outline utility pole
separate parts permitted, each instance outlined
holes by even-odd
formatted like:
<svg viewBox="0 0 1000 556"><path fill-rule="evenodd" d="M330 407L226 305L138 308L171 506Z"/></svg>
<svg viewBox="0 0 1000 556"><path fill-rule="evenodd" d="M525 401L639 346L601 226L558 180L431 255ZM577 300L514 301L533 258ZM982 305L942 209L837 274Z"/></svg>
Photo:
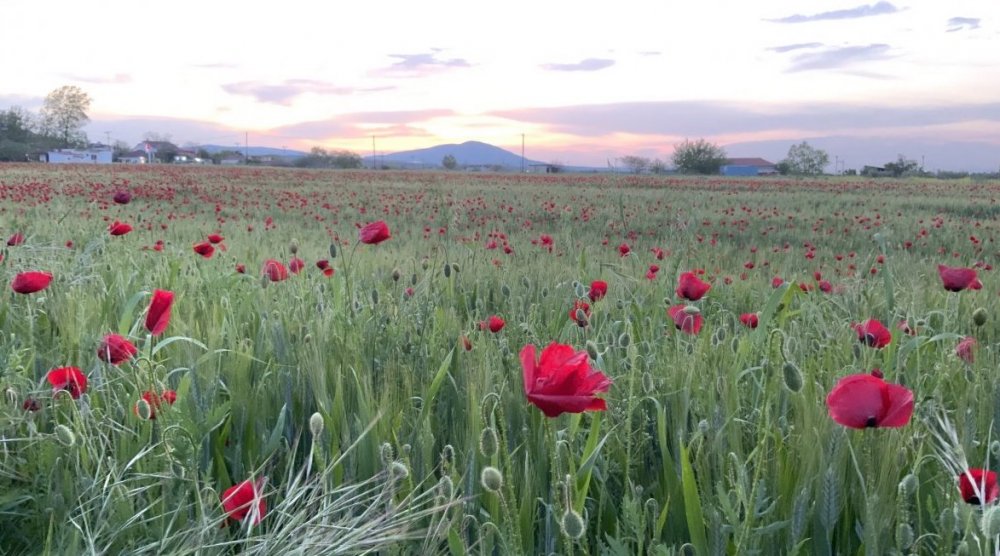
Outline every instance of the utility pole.
<svg viewBox="0 0 1000 556"><path fill-rule="evenodd" d="M248 132L245 132L245 140L244 144L245 148L245 165L249 165L248 141Z"/></svg>
<svg viewBox="0 0 1000 556"><path fill-rule="evenodd" d="M521 160L521 173L523 174L525 171L525 135L523 132L521 135L522 139Z"/></svg>

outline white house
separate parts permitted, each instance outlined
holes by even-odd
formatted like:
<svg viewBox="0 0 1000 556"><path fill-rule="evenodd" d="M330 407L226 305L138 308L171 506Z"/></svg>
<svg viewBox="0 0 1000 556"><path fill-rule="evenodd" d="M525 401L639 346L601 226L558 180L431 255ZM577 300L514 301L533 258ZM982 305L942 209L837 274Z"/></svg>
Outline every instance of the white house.
<svg viewBox="0 0 1000 556"><path fill-rule="evenodd" d="M59 149L47 152L47 163L103 164L110 164L112 161L112 149L105 147L97 147L86 149Z"/></svg>
<svg viewBox="0 0 1000 556"><path fill-rule="evenodd" d="M122 155L118 159L120 163L129 164L147 164L147 153L142 150L134 150L126 154Z"/></svg>

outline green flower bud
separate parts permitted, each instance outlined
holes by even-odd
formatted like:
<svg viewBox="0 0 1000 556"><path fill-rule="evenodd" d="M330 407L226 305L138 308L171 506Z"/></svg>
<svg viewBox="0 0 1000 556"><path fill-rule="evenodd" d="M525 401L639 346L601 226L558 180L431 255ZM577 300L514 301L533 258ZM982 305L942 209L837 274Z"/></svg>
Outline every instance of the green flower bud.
<svg viewBox="0 0 1000 556"><path fill-rule="evenodd" d="M977 308L973 313L973 321L976 326L982 326L986 323L988 314L984 308Z"/></svg>
<svg viewBox="0 0 1000 556"><path fill-rule="evenodd" d="M405 480L409 475L409 469L403 462L399 461L394 461L390 466L390 474L394 480Z"/></svg>
<svg viewBox="0 0 1000 556"><path fill-rule="evenodd" d="M784 382L789 391L796 393L802 390L803 384L803 378L800 370L793 362L786 362L783 367Z"/></svg>
<svg viewBox="0 0 1000 556"><path fill-rule="evenodd" d="M586 531L586 526L580 514L569 508L562 516L561 524L561 529L564 535L570 539L575 540L582 538Z"/></svg>
<svg viewBox="0 0 1000 556"><path fill-rule="evenodd" d="M479 448L482 455L487 458L492 458L498 451L498 439L496 431L493 427L487 427L482 430L479 444Z"/></svg>
<svg viewBox="0 0 1000 556"><path fill-rule="evenodd" d="M488 466L483 468L480 479L481 484L487 491L495 493L501 489L503 485L503 475L496 467Z"/></svg>
<svg viewBox="0 0 1000 556"><path fill-rule="evenodd" d="M55 426L55 435L59 443L66 447L72 447L75 443L75 435L71 429L68 426L61 424Z"/></svg>
<svg viewBox="0 0 1000 556"><path fill-rule="evenodd" d="M329 245L329 254L332 259L336 258L337 256L337 246L334 242Z"/></svg>
<svg viewBox="0 0 1000 556"><path fill-rule="evenodd" d="M599 352L597 345L592 340L588 340L585 345L586 350L590 359L595 360L598 358Z"/></svg>
<svg viewBox="0 0 1000 556"><path fill-rule="evenodd" d="M322 415L318 412L314 412L311 416L309 420L309 427L312 435L314 439L320 436L324 429L324 421Z"/></svg>

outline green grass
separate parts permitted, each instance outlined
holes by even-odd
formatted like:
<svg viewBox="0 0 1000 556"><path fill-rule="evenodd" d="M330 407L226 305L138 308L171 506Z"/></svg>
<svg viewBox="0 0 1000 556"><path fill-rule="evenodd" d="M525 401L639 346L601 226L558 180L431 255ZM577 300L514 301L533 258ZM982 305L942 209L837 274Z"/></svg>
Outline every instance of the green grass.
<svg viewBox="0 0 1000 556"><path fill-rule="evenodd" d="M937 277L936 265L995 264L999 184L845 180L754 180L290 171L258 169L0 166L0 233L24 232L26 243L5 249L0 278L36 268L56 275L49 289L27 296L5 290L0 308L0 554L154 553L613 554L990 554L998 547L993 517L959 498L955 465L998 468L997 281L983 271L981 292L947 293ZM606 412L547 418L524 398L518 351L554 341L596 352L592 364L613 379ZM824 397L840 377L877 368L915 392L915 418L903 429L846 430L828 418ZM714 287L697 305L706 321L697 337L678 333L666 314L679 273L704 268ZM240 481L264 476L267 514L259 526L226 522L219 493ZM150 293L157 288L175 292L172 320L163 337L149 339L142 325ZM44 377L50 368L80 366L91 383L81 400L53 394ZM96 359L97 343L110 331L126 335L139 347L139 358L116 368ZM850 324L877 317L893 330L893 343L880 351L861 346ZM567 312L595 278L609 281L608 297L593 304L589 326L579 327ZM178 401L147 422L132 413L143 390L176 389ZM283 283L262 282L259 272L265 258L289 261L294 245L307 267ZM356 245L356 224L385 219L394 237L381 245ZM228 249L203 260L190 247L219 230ZM954 356L956 340L971 334L980 344L971 366ZM568 510L581 515L586 531L574 541L560 529ZM814 270L840 288L833 294L801 291L797 284L814 284ZM500 490L487 491L479 478L488 465L503 475ZM491 231L505 233L514 253L485 249ZM135 232L113 239L105 230L114 218L133 224ZM498 335L478 327L492 314L508 323ZM737 317L756 310L762 319L757 330L743 328ZM134 192L131 205L113 205L110 197L121 188ZM328 258L337 273L325 278L312 263ZM553 253L531 242L543 233L554 237ZM990 316L984 326L974 326L971 313L981 306ZM904 318L918 326L912 338L895 329ZM308 422L317 412L323 429L314 438ZM38 400L40 412L22 410L28 396ZM634 254L620 258L616 247L625 240ZM671 251L662 261L653 259L653 246ZM655 281L644 277L653 262L661 268ZM794 283L774 290L774 275ZM163 239L164 251L144 249Z"/></svg>

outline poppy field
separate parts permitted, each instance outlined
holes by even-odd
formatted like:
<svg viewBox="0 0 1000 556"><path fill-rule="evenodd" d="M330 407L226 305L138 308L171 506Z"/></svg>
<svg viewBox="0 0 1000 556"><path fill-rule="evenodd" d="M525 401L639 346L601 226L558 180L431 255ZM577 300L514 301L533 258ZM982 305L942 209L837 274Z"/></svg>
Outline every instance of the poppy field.
<svg viewBox="0 0 1000 556"><path fill-rule="evenodd" d="M1000 433L996 265L1000 183L848 179L740 179L633 176L309 171L284 169L0 166L0 277L8 283L0 308L0 554L754 554L998 554L1000 550Z"/></svg>

